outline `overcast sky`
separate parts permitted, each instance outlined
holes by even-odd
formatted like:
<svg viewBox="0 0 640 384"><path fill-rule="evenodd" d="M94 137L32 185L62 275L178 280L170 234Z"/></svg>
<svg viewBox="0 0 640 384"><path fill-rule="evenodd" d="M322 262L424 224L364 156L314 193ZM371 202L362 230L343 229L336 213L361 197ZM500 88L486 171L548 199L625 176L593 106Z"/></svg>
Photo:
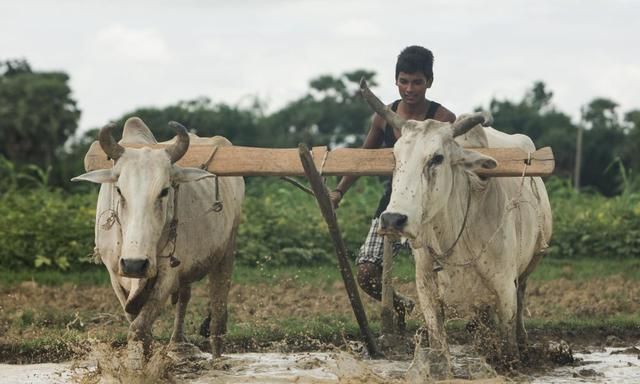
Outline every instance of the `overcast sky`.
<svg viewBox="0 0 640 384"><path fill-rule="evenodd" d="M309 80L322 74L336 75L359 68L377 71L378 87L373 90L388 103L397 97L393 76L396 56L404 46L416 44L431 48L435 55L435 83L426 95L459 114L480 106L487 107L491 98L519 100L535 80L543 80L554 94L554 105L577 120L580 107L596 97L607 97L618 103L620 114L640 107L640 1L632 0L535 0L441 0L433 1L323 0L315 1L269 0L182 1L0 0L0 60L25 57L36 71L61 70L70 74L73 95L82 111L80 130L97 127L138 107L167 105L205 95L215 102L244 105L255 95L267 103L269 113L306 93Z"/></svg>

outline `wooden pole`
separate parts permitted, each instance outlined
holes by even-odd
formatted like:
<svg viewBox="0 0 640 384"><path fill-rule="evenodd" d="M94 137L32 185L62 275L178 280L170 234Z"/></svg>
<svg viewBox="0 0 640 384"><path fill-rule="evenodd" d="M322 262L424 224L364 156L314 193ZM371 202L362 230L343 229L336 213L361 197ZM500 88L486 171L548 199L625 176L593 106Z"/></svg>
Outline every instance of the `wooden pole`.
<svg viewBox="0 0 640 384"><path fill-rule="evenodd" d="M348 260L346 247L342 238L336 218L335 211L329 198L329 194L315 165L311 153L304 144L299 144L299 151L300 159L310 183L311 189L313 190L321 212L327 224L329 232L334 244L339 266L348 296L360 329L361 334L364 339L367 349L371 357L379 357L383 355L379 351L369 327L365 311L360 298L355 280Z"/></svg>
<svg viewBox="0 0 640 384"><path fill-rule="evenodd" d="M382 335L390 335L395 333L394 322L393 293L394 292L392 282L392 261L393 263L392 241L391 237L384 235L383 261L382 284L381 327L381 331Z"/></svg>
<svg viewBox="0 0 640 384"><path fill-rule="evenodd" d="M582 148L583 136L583 127L585 119L584 118L585 113L583 108L581 111L581 120L577 128L578 128L576 140L576 151L574 171L574 189L578 192L580 191L581 175Z"/></svg>

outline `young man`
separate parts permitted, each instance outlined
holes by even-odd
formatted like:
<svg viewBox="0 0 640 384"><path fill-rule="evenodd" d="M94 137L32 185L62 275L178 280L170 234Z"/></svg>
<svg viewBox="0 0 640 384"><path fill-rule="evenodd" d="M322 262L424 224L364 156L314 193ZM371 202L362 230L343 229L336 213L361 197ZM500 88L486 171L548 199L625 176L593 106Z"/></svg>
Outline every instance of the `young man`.
<svg viewBox="0 0 640 384"><path fill-rule="evenodd" d="M390 104L391 109L407 120L420 120L433 119L445 122L455 122L456 116L444 106L425 98L426 91L433 84L433 55L431 51L421 46L409 46L400 53L397 60L395 74L395 82L401 98ZM383 237L377 234L379 226L379 216L386 208L389 202L391 194L391 179L385 183L385 190L376 211L368 234L356 260L358 285L369 295L377 300L381 300L381 284L383 249ZM362 148L371 148L392 147L400 136L401 132L389 127L381 116L374 114L369 131ZM413 301L394 292L394 306L399 318L400 327L404 327L405 312L411 312L414 306ZM345 176L340 181L336 188L330 195L333 204L336 209L342 198L358 177L352 176ZM398 241L393 245L394 255L399 251L402 245Z"/></svg>

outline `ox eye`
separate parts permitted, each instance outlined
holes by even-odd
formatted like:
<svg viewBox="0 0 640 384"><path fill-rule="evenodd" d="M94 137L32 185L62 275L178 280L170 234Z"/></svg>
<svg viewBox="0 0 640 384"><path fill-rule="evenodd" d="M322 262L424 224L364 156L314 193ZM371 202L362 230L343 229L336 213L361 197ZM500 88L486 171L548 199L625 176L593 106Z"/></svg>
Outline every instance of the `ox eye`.
<svg viewBox="0 0 640 384"><path fill-rule="evenodd" d="M159 195L159 198L163 198L167 196L169 192L169 188L167 187L162 189Z"/></svg>
<svg viewBox="0 0 640 384"><path fill-rule="evenodd" d="M119 187L116 186L116 190L118 194L122 197L122 193Z"/></svg>
<svg viewBox="0 0 640 384"><path fill-rule="evenodd" d="M428 164L429 166L433 166L438 165L442 163L444 159L444 156L440 154L436 154L429 160Z"/></svg>

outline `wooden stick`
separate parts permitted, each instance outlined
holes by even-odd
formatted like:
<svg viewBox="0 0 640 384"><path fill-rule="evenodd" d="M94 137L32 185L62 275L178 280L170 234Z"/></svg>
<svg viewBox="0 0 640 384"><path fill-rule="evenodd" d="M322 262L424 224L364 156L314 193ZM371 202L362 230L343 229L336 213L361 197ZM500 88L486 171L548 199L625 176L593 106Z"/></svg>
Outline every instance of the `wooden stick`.
<svg viewBox="0 0 640 384"><path fill-rule="evenodd" d="M378 349L373 336L368 325L366 314L360 298L355 280L347 256L347 250L341 235L339 227L336 218L335 211L330 200L328 191L314 163L314 159L308 149L304 144L299 144L299 153L301 162L317 200L321 212L327 224L329 232L334 244L339 266L348 296L360 329L361 334L364 339L367 349L371 357L377 357L382 356Z"/></svg>
<svg viewBox="0 0 640 384"><path fill-rule="evenodd" d="M392 239L388 236L384 236L382 284L381 327L381 333L384 335L390 335L395 333L394 322L393 294L392 273L393 254L392 249Z"/></svg>
<svg viewBox="0 0 640 384"><path fill-rule="evenodd" d="M220 146L207 169L218 176L305 176L305 172L299 161L296 148L266 148L231 146ZM392 149L368 149L338 148L327 153L327 147L314 147L312 153L315 166L325 176L355 175L360 176L391 176L396 165ZM467 148L494 158L499 163L495 169L480 169L476 171L480 176L498 177L521 177L525 163L529 158L529 154L519 148ZM548 146L531 154L530 163L526 168L525 176L546 176L552 173L555 165L553 153ZM208 159L212 149L211 144L192 143L184 157L177 162L180 167L198 167ZM110 168L113 164L95 141L85 156L85 167L87 171ZM123 144L124 147L140 148L144 145ZM166 144L145 145L155 148L163 148Z"/></svg>
<svg viewBox="0 0 640 384"><path fill-rule="evenodd" d="M312 190L304 185L300 183L296 180L290 177L286 176L283 176L279 178L290 183L298 188L303 191L313 196L314 196L314 194Z"/></svg>

